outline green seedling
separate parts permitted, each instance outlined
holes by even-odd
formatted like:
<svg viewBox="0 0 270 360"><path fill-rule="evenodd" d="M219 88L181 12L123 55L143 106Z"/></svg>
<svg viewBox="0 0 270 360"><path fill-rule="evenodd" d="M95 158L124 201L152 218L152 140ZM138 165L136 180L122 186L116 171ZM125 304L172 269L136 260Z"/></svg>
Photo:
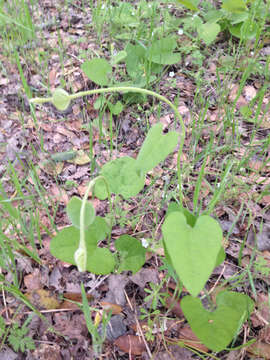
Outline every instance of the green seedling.
<svg viewBox="0 0 270 360"><path fill-rule="evenodd" d="M112 87L86 91L71 95L61 89L55 91L51 97L46 99L36 98L29 101L33 103L53 102L62 110L69 106L70 100L83 96L113 92L132 92L153 96L166 103L172 108L182 127L181 135L173 131L163 135L161 123L154 125L149 131L136 159L126 156L109 162L103 166L98 177L90 182L82 201L76 197L72 198L67 206L67 213L73 225L60 231L51 241L50 248L53 255L62 260L76 265L81 272L87 270L97 274L105 274L115 271L118 267L118 271L130 270L134 273L139 270L145 261L145 249L138 240L128 235L121 236L115 242L116 253L110 252L110 236L112 224L111 216L109 221L95 215L95 211L88 199L90 191L101 199L109 199L110 216L113 214L111 192L126 199L136 196L142 189L145 183L145 175L154 167L166 158L175 148L180 138L178 154L177 168L179 191L179 204L174 203L169 206L165 221L162 227L164 248L168 265L173 267L181 282L192 296L185 296L181 303L185 315L193 331L204 344L214 351L219 351L228 346L237 333L241 326L253 309L253 302L248 296L226 291L217 296L217 309L213 312L206 311L197 297L204 287L214 267L224 262L225 254L222 244L222 231L219 223L207 214L203 215L193 214L183 207L182 202L181 169L180 162L185 135L185 128L181 117L175 105L164 97L149 90L133 87ZM108 248L99 248L99 242L108 238ZM210 208L215 203L215 198L210 203Z"/></svg>
<svg viewBox="0 0 270 360"><path fill-rule="evenodd" d="M24 352L27 350L34 350L35 348L35 344L33 339L27 335L30 330L28 327L29 324L32 319L31 315L23 324L21 327L18 323L14 323L12 327L9 330L8 343L11 345L15 352L22 351L20 352Z"/></svg>
<svg viewBox="0 0 270 360"><path fill-rule="evenodd" d="M142 190L145 180L145 174L166 158L169 153L173 151L177 144L179 135L174 131L162 136L162 124L156 124L149 132L139 153L137 160L127 157L120 158L107 163L101 170L101 175L90 182L83 201L76 197L71 198L67 206L67 214L73 226L64 229L51 241L51 251L53 255L67 262L75 263L80 270L87 270L99 274L104 274L112 272L115 266L115 261L113 256L107 248L98 248L98 242L104 240L109 233L109 227L104 219L99 217L95 217L95 211L91 203L86 200L91 189L95 188L96 195L102 199L110 198L112 193L121 195L125 198L129 198L135 196ZM145 262L145 249L137 239L126 235L124 238L120 237L116 242L115 246L119 253L120 263L118 271L131 270L134 272L138 271ZM159 147L163 150L158 152Z"/></svg>
<svg viewBox="0 0 270 360"><path fill-rule="evenodd" d="M186 18L184 22L186 29L191 28L196 29L199 38L209 45L215 40L221 31L229 31L231 35L236 37L243 41L255 39L260 28L260 23L263 23L262 19L264 19L265 15L269 10L269 5L265 4L261 1L255 1L255 2L240 0L223 0L220 9L217 9L208 2L206 11L203 9L200 11L197 6L199 1L193 0L194 1L184 0L176 0L176 1L190 10L196 12L195 15Z"/></svg>
<svg viewBox="0 0 270 360"><path fill-rule="evenodd" d="M113 56L112 57L110 62L102 58L94 58L83 63L81 67L83 71L90 80L101 86L130 86L134 83L136 87L144 87L157 79L156 75L160 74L165 66L174 64L180 62L180 57L179 53L175 53L177 42L172 36L164 38L152 40L150 44L144 44L140 42L136 45L128 44L123 51L121 51ZM114 66L120 62L125 62L128 76L131 78L121 84L115 82L112 75ZM96 109L101 109L104 105L108 106L113 115L118 115L123 109L123 105L119 101L115 104L111 103L108 99L105 103L101 97L95 103ZM129 101L127 94L125 94L125 102Z"/></svg>

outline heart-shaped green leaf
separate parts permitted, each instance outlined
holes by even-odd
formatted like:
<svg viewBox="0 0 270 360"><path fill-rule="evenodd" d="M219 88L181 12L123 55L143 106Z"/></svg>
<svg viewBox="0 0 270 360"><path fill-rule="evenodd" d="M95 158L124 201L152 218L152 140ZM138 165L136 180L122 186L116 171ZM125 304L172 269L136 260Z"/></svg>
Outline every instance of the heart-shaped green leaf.
<svg viewBox="0 0 270 360"><path fill-rule="evenodd" d="M145 261L145 257L146 249L142 245L140 241L128 235L121 235L115 242L115 248L119 251L120 255L120 263L118 271L120 272L126 270L132 270L133 274L140 270L143 265L144 265Z"/></svg>
<svg viewBox="0 0 270 360"><path fill-rule="evenodd" d="M145 181L145 177L135 168L136 160L132 158L127 156L128 157L122 157L115 160L111 161L104 165L101 171L101 175L104 176L108 183L111 192L116 194L120 194L126 199L135 196L143 189ZM95 194L98 198L103 200L107 198L108 195L104 181L101 179L96 181L95 188Z"/></svg>
<svg viewBox="0 0 270 360"><path fill-rule="evenodd" d="M205 45L210 45L216 38L218 34L221 30L221 28L219 24L211 22L207 22L207 23L200 25L197 30L198 30L199 37L207 44Z"/></svg>
<svg viewBox="0 0 270 360"><path fill-rule="evenodd" d="M171 37L167 37L159 40L155 40L152 44L148 50L147 56L149 61L159 64L167 65L171 65L176 63L180 61L181 57L179 54L173 52L174 50L177 46L175 39Z"/></svg>
<svg viewBox="0 0 270 360"><path fill-rule="evenodd" d="M82 200L75 196L70 199L70 200L67 205L66 210L68 216L74 227L80 228L80 212L82 204ZM93 206L90 202L86 202L85 210L84 229L87 229L93 222L95 218L95 210Z"/></svg>
<svg viewBox="0 0 270 360"><path fill-rule="evenodd" d="M146 173L152 169L156 166L168 156L175 148L178 141L179 135L176 131L171 131L167 134L163 134L163 126L160 122L151 128L148 133L144 141L137 158L136 163L136 167L144 173Z"/></svg>
<svg viewBox="0 0 270 360"><path fill-rule="evenodd" d="M226 348L230 343L242 324L253 310L254 305L252 300L246 295L238 293L225 291L218 294L216 300L217 309L215 311L211 312L205 309L199 299L188 296L184 297L181 302L181 307L193 331L200 340L210 349L216 352L218 352Z"/></svg>
<svg viewBox="0 0 270 360"><path fill-rule="evenodd" d="M193 228L195 224L197 219L195 215L193 214L187 209L175 202L171 202L168 207L166 214L166 218L168 217L170 213L175 212L179 212L181 213L185 216L187 224L191 226ZM225 251L223 247L221 247L219 252L217 256L215 267L219 266L225 259L226 255ZM168 260L171 264L171 260L165 248L165 255L167 258L167 262Z"/></svg>
<svg viewBox="0 0 270 360"><path fill-rule="evenodd" d="M187 224L186 218L184 214L179 212L174 212L167 217L162 227L162 231L164 236L164 244L166 251L177 274L186 288L193 296L197 296L204 286L210 275L216 265L218 255L221 249L222 231L217 221L209 216L200 216L193 227Z"/></svg>
<svg viewBox="0 0 270 360"><path fill-rule="evenodd" d="M50 250L53 256L65 262L70 263L75 265L74 254L79 247L80 231L79 229L73 226L71 226L61 230L50 242ZM109 232L109 227L104 219L98 216L97 216L94 221L85 232L85 238L86 242L87 252L90 256L95 250L97 246L98 242L103 240ZM87 270L91 271L90 268L90 263L87 259Z"/></svg>
<svg viewBox="0 0 270 360"><path fill-rule="evenodd" d="M112 67L105 59L101 58L94 58L94 59L84 62L81 67L83 71L89 79L96 83L97 84L102 86L107 85L109 84L108 74L112 73Z"/></svg>

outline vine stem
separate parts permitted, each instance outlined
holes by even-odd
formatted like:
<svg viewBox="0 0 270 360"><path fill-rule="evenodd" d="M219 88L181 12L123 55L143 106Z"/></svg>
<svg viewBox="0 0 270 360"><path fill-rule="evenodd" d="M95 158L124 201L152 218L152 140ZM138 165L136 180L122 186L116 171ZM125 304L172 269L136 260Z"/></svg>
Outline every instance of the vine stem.
<svg viewBox="0 0 270 360"><path fill-rule="evenodd" d="M139 93L152 96L164 102L170 106L174 112L180 123L181 127L180 141L177 159L177 171L179 191L179 197L180 207L183 203L182 187L181 168L181 158L185 137L185 126L182 118L176 106L169 100L165 97L155 92L145 89L134 87L123 87L113 87L90 90L79 92L75 94L71 94L66 93L66 100L73 100L81 97L86 96L97 94L120 92L132 92ZM89 182L88 186L82 201L82 205L80 211L80 237L79 246L74 255L74 258L77 265L79 271L85 271L87 264L87 249L85 239L85 213L86 203L90 192L92 188L97 180L102 179L105 183L106 188L108 193L110 212L112 215L112 206L110 190L106 180L103 176L98 176L98 177ZM36 98L30 99L30 103L35 103L40 104L48 102L53 102L53 97L48 98ZM110 228L110 234L111 232L112 222Z"/></svg>
<svg viewBox="0 0 270 360"><path fill-rule="evenodd" d="M103 176L99 176L90 181L89 183L85 193L82 201L82 205L80 211L80 237L79 246L78 248L74 254L74 258L77 265L79 271L86 271L87 261L87 249L85 239L85 211L86 205L90 191L98 180L103 180L108 194L110 214L112 214L112 204L111 195L107 181ZM111 233L112 223L112 218L111 218L109 238L109 246L110 244Z"/></svg>
<svg viewBox="0 0 270 360"><path fill-rule="evenodd" d="M122 92L130 92L139 93L152 96L164 102L170 106L174 112L180 123L181 127L180 141L177 159L177 172L179 191L179 202L181 207L183 203L182 186L181 161L181 156L182 154L185 137L186 132L184 123L182 118L176 106L169 100L165 97L153 91L141 88L133 87L128 87L120 86L118 87L112 87L90 90L82 91L75 94L70 94L68 99L73 100L85 96L97 94L109 93ZM40 104L48 102L52 102L53 98L51 97L49 98L36 98L30 99L30 103L38 103Z"/></svg>

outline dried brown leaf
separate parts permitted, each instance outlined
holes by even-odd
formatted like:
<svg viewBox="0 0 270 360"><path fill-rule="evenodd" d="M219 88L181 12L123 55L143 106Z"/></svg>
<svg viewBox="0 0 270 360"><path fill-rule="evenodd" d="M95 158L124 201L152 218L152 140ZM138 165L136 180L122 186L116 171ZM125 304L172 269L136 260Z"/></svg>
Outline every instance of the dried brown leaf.
<svg viewBox="0 0 270 360"><path fill-rule="evenodd" d="M123 311L123 308L119 305L112 303L103 301L99 303L101 304L101 305L105 311L112 311L113 316L114 315L119 314Z"/></svg>
<svg viewBox="0 0 270 360"><path fill-rule="evenodd" d="M119 337L119 338L115 340L114 344L121 350L132 355L141 355L146 349L145 345L141 337L134 335L124 335Z"/></svg>
<svg viewBox="0 0 270 360"><path fill-rule="evenodd" d="M181 308L179 299L176 299L170 291L168 292L170 296L168 297L166 297L166 307L171 310L171 312L177 316L177 317L182 318L183 316L183 312Z"/></svg>
<svg viewBox="0 0 270 360"><path fill-rule="evenodd" d="M37 269L36 267L32 273L25 276L24 279L24 283L28 291L31 291L40 289L41 285L41 276L40 272L38 268Z"/></svg>
<svg viewBox="0 0 270 360"><path fill-rule="evenodd" d="M263 342L257 341L259 342L257 342L253 344L248 347L247 348L248 353L252 354L254 356L259 357L265 359L270 359L270 344Z"/></svg>

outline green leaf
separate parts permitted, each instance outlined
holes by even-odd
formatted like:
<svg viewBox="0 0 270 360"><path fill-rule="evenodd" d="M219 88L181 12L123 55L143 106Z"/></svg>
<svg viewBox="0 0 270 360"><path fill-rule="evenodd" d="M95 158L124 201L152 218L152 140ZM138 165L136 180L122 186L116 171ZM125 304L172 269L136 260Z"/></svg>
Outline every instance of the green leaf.
<svg viewBox="0 0 270 360"><path fill-rule="evenodd" d="M139 45L136 45L128 44L125 49L126 53L127 51L127 56L125 60L127 72L128 74L131 78L135 78L139 77L143 75L143 63L145 62L146 50L143 46Z"/></svg>
<svg viewBox="0 0 270 360"><path fill-rule="evenodd" d="M224 18L224 14L222 10L210 10L205 14L204 19L207 22L212 23L216 23Z"/></svg>
<svg viewBox="0 0 270 360"><path fill-rule="evenodd" d="M252 111L249 105L243 105L245 106L241 106L240 109L239 108L241 114L242 114L245 119L248 119L252 117Z"/></svg>
<svg viewBox="0 0 270 360"><path fill-rule="evenodd" d="M232 35L238 38L245 40L250 40L254 38L255 38L258 29L258 25L254 22L250 21L251 22L247 21L246 22L235 24L237 25L229 26L229 30Z"/></svg>
<svg viewBox="0 0 270 360"><path fill-rule="evenodd" d="M196 5L197 5L197 1L181 0L175 0L179 3L183 5L190 10L195 11L199 11L199 10Z"/></svg>
<svg viewBox="0 0 270 360"><path fill-rule="evenodd" d="M75 265L74 254L79 246L80 230L73 226L71 226L61 230L55 237L53 237L50 243L50 250L53 256L65 262ZM94 221L85 232L85 236L86 242L87 252L89 255L96 249L98 242L104 240L106 236L109 232L109 227L104 219L98 216L97 216ZM90 269L89 265L89 261L87 258L87 271Z"/></svg>
<svg viewBox="0 0 270 360"><path fill-rule="evenodd" d="M247 10L246 4L244 0L223 0L222 9L223 9L231 13L243 12Z"/></svg>
<svg viewBox="0 0 270 360"><path fill-rule="evenodd" d="M172 131L164 135L162 131L163 126L160 122L152 127L149 131L143 144L138 155L136 162L136 167L144 173L146 173L152 169L167 157L175 148L177 144L179 135L176 131Z"/></svg>
<svg viewBox="0 0 270 360"><path fill-rule="evenodd" d="M204 286L210 275L216 265L218 255L221 249L222 231L217 221L209 216L200 216L193 227L187 224L186 217L181 212L174 212L167 217L162 227L162 231L164 236L164 245L177 274L186 288L193 296L197 296Z"/></svg>
<svg viewBox="0 0 270 360"><path fill-rule="evenodd" d="M118 64L118 63L123 61L127 56L127 52L125 50L121 50L123 51L120 51L114 55L111 59L111 65L115 65Z"/></svg>
<svg viewBox="0 0 270 360"><path fill-rule="evenodd" d="M70 200L67 205L66 210L68 216L74 227L80 228L80 212L82 204L82 200L75 196L70 199ZM95 218L95 210L92 204L91 203L87 201L86 203L85 210L85 218L84 223L85 227L84 230L88 228L93 222Z"/></svg>
<svg viewBox="0 0 270 360"><path fill-rule="evenodd" d="M144 265L145 261L145 257L146 249L142 245L140 241L128 235L121 235L115 242L115 248L119 251L120 255L120 263L118 272L132 270L133 274L140 270L143 265Z"/></svg>
<svg viewBox="0 0 270 360"><path fill-rule="evenodd" d="M135 15L135 10L133 6L129 3L121 2L119 5L114 7L113 15L110 20L114 23L121 25L125 25L131 27L135 27L139 25L139 20L138 16ZM130 34L129 37L130 39Z"/></svg>
<svg viewBox="0 0 270 360"><path fill-rule="evenodd" d="M122 112L123 108L123 104L119 101L117 101L116 104L114 104L110 102L108 102L108 105L110 110L113 115L118 115Z"/></svg>
<svg viewBox="0 0 270 360"><path fill-rule="evenodd" d="M87 256L87 270L95 274L100 275L104 275L110 273L114 270L115 266L115 259L112 253L106 248L97 248Z"/></svg>
<svg viewBox="0 0 270 360"><path fill-rule="evenodd" d="M70 98L69 94L63 89L59 88L55 90L52 95L52 102L53 104L58 110L63 111L67 109L70 103Z"/></svg>
<svg viewBox="0 0 270 360"><path fill-rule="evenodd" d="M180 55L173 52L177 45L175 39L171 37L167 37L159 40L155 40L152 44L148 50L147 55L148 60L157 64L170 65L177 63L180 61L181 57Z"/></svg>
<svg viewBox="0 0 270 360"><path fill-rule="evenodd" d="M216 299L217 309L212 312L206 310L199 299L189 296L185 296L180 303L185 316L190 324L191 328L198 338L210 349L216 352L218 352L226 348L237 334L237 331L253 310L254 304L252 300L246 295L238 293L225 291L218 294Z"/></svg>
<svg viewBox="0 0 270 360"><path fill-rule="evenodd" d="M94 59L87 61L82 64L81 68L88 78L97 84L102 86L110 84L109 83L108 74L112 74L112 67L105 59L101 58L94 58Z"/></svg>
<svg viewBox="0 0 270 360"><path fill-rule="evenodd" d="M200 25L197 30L198 32L199 37L207 44L205 45L210 45L216 38L221 29L219 25L217 23L207 22L207 23Z"/></svg>
<svg viewBox="0 0 270 360"><path fill-rule="evenodd" d="M181 206L175 202L171 202L168 207L166 214L166 216L167 218L169 214L173 212L178 212L183 213L186 218L186 223L192 227L194 227L195 223L196 223L197 217L193 214L187 209Z"/></svg>
<svg viewBox="0 0 270 360"><path fill-rule="evenodd" d="M101 109L105 104L106 103L106 99L102 96L99 96L94 103L93 107L94 107L95 110Z"/></svg>
<svg viewBox="0 0 270 360"><path fill-rule="evenodd" d="M109 162L102 167L101 174L107 181L111 192L115 194L120 194L126 199L135 196L143 189L145 181L145 176L140 174L136 167L136 160L130 157L122 157ZM95 194L98 198L102 200L106 199L108 195L104 181L100 180L96 181L95 188Z"/></svg>
<svg viewBox="0 0 270 360"><path fill-rule="evenodd" d="M249 17L249 13L247 12L243 12L239 13L235 13L231 14L229 19L230 25L233 25L247 21Z"/></svg>
<svg viewBox="0 0 270 360"><path fill-rule="evenodd" d="M216 262L215 267L216 267L222 264L224 261L226 257L226 253L223 247L221 247L216 259Z"/></svg>

